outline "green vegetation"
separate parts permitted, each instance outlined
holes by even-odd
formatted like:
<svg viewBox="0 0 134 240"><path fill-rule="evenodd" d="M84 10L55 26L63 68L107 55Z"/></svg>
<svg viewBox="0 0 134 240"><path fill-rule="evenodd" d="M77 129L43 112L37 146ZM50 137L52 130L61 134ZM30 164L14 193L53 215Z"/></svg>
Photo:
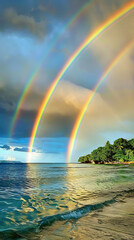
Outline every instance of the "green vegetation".
<svg viewBox="0 0 134 240"><path fill-rule="evenodd" d="M92 153L85 156L80 157L78 160L78 162L83 163L93 163L97 164L116 163L122 163L126 162L129 163L134 162L134 139L128 140L122 138L118 138L120 139L115 140L112 146L108 140L106 143L104 147L99 147L91 152Z"/></svg>

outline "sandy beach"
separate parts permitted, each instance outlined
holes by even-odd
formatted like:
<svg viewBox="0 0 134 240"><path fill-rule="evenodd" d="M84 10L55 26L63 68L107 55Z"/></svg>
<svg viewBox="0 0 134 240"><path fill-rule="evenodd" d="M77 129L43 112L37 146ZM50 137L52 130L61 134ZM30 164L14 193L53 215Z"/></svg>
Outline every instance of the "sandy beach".
<svg viewBox="0 0 134 240"><path fill-rule="evenodd" d="M134 239L134 195L130 194L129 195L119 198L116 203L112 204L109 206L99 210L91 212L86 216L79 219L78 221L74 221L62 224L59 222L51 226L46 230L48 231L43 230L41 234L43 236L39 239L47 240L45 239L53 240L51 239L58 240L62 239L85 240L99 240L97 239L104 240L130 240Z"/></svg>
<svg viewBox="0 0 134 240"><path fill-rule="evenodd" d="M134 197L129 197L131 198L124 198L124 200L122 200L108 207L104 207L104 209L99 210L90 214L82 219L79 220L78 226L79 230L78 229L78 234L76 233L73 239L90 239L117 240L123 240L130 239L128 240L134 239L134 227L133 229L134 223ZM86 225L85 222L85 218L86 219ZM87 222L89 223L88 225Z"/></svg>
<svg viewBox="0 0 134 240"><path fill-rule="evenodd" d="M9 240L13 239L22 240L78 240L130 240L134 239L134 180L134 166L117 166L74 164L69 166L56 164L55 165L49 164L31 164L27 165L16 164L8 166L3 164L1 167L1 182L0 221L1 225L0 240ZM14 173L17 174L13 177Z"/></svg>

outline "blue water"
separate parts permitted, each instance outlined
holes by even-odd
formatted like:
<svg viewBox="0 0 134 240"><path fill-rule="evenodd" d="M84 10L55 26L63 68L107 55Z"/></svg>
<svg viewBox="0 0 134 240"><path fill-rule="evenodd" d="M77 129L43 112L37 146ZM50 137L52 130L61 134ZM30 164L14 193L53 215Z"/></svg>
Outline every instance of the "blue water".
<svg viewBox="0 0 134 240"><path fill-rule="evenodd" d="M0 239L20 239L18 234L21 230L21 237L24 231L26 237L28 230L29 232L31 228L36 240L36 232L44 226L54 225L56 221L61 221L65 220L70 221L74 219L80 218L91 211L98 208L103 207L103 205L111 204L115 201L117 196L134 190L134 166L113 166L100 165L68 164L1 164L0 169ZM25 239L33 239L33 235L32 238L29 237Z"/></svg>

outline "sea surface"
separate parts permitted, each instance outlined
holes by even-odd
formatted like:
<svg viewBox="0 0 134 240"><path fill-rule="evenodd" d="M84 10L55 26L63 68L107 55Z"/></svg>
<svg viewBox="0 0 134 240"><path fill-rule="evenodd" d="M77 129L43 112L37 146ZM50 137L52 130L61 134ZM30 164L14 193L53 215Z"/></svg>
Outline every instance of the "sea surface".
<svg viewBox="0 0 134 240"><path fill-rule="evenodd" d="M91 213L116 204L119 198L123 199L128 195L126 194L134 193L134 166L122 165L100 165L78 164L0 164L0 239L4 240L13 239L45 239L49 240L54 239L90 239L90 237L85 237L86 231L90 232L90 228L89 215L91 218ZM87 223L87 227L83 233L83 237L76 237L75 232L78 232L78 227L82 222L84 218L84 227Z"/></svg>

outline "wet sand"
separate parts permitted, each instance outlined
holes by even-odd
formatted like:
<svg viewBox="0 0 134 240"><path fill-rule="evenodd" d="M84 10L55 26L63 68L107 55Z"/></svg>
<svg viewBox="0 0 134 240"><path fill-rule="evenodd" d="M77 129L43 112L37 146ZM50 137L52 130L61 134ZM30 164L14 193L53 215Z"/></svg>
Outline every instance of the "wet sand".
<svg viewBox="0 0 134 240"><path fill-rule="evenodd" d="M78 225L79 231L78 229L78 234L75 235L73 239L95 239L112 240L116 240L116 239L120 240L124 240L129 239L129 240L134 239L134 199L132 198L128 198L130 199L125 199L110 206L95 212L93 212L87 216L82 219L77 223Z"/></svg>
<svg viewBox="0 0 134 240"><path fill-rule="evenodd" d="M39 239L56 240L66 239L81 240L88 240L92 239L96 240L100 239L101 240L130 240L134 239L134 196L129 196L119 199L117 199L117 202L109 206L99 210L94 211L76 221L76 220L71 221L62 223L58 222L55 224L47 228L46 232L45 229L41 232L42 237Z"/></svg>

